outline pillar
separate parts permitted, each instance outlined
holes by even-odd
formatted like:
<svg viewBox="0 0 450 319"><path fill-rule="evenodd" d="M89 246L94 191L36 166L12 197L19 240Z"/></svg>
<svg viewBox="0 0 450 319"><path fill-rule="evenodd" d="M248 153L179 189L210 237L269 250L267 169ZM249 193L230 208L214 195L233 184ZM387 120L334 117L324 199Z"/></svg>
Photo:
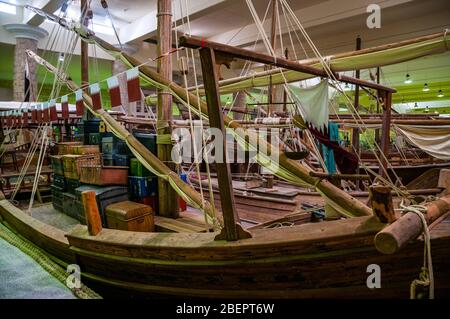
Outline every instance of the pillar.
<svg viewBox="0 0 450 319"><path fill-rule="evenodd" d="M26 62L28 59L28 64L30 84L30 101L35 101L37 97L37 75L36 70L37 66L35 61L27 58L26 50L31 50L37 53L38 44L39 40L48 36L48 32L40 27L31 26L26 24L8 24L3 27L15 36L16 40L16 44L14 54L14 67L13 90L13 97L14 101L22 102L25 98L25 70Z"/></svg>

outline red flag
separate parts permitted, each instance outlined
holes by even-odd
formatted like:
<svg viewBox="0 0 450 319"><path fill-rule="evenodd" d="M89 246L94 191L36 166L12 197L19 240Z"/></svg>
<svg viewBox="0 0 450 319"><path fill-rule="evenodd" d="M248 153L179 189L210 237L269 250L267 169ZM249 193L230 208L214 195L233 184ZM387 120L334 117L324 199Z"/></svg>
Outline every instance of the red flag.
<svg viewBox="0 0 450 319"><path fill-rule="evenodd" d="M119 84L117 76L113 76L113 77L107 79L107 83L110 95L111 105L111 107L116 107L122 105Z"/></svg>
<svg viewBox="0 0 450 319"><path fill-rule="evenodd" d="M83 98L83 94L81 89L80 89L75 92L76 98L76 115L79 116L83 116L84 112L84 105Z"/></svg>
<svg viewBox="0 0 450 319"><path fill-rule="evenodd" d="M94 110L102 109L100 108L102 107L101 96L100 87L98 83L95 83L89 86L90 94L90 95L92 99L92 106Z"/></svg>
<svg viewBox="0 0 450 319"><path fill-rule="evenodd" d="M61 97L61 108L62 118L64 119L68 119L69 117L69 112L68 97L69 96L65 95Z"/></svg>
<svg viewBox="0 0 450 319"><path fill-rule="evenodd" d="M13 120L12 115L12 111L8 111L7 114L7 120L6 120L8 128L9 127L13 126L12 125Z"/></svg>
<svg viewBox="0 0 450 319"><path fill-rule="evenodd" d="M18 110L16 112L16 120L17 126L21 126L22 124L22 111Z"/></svg>
<svg viewBox="0 0 450 319"><path fill-rule="evenodd" d="M31 115L32 123L37 123L37 110L36 105L33 105L31 108L31 113L32 113Z"/></svg>
<svg viewBox="0 0 450 319"><path fill-rule="evenodd" d="M22 113L22 118L23 126L26 127L28 126L28 108L25 108L23 114Z"/></svg>
<svg viewBox="0 0 450 319"><path fill-rule="evenodd" d="M50 121L52 122L56 122L58 119L56 107L56 101L57 100L54 99L50 100L50 106L49 110L50 114Z"/></svg>
<svg viewBox="0 0 450 319"><path fill-rule="evenodd" d="M35 107L37 108L36 115L36 121L38 124L42 123L42 104L40 104Z"/></svg>
<svg viewBox="0 0 450 319"><path fill-rule="evenodd" d="M134 102L141 101L141 95L139 77L139 71L137 67L126 71L127 80L127 84L128 98L129 102Z"/></svg>
<svg viewBox="0 0 450 319"><path fill-rule="evenodd" d="M49 107L47 106L49 106L48 102L46 102L43 104L42 115L42 120L44 123L48 123L50 120L49 111Z"/></svg>

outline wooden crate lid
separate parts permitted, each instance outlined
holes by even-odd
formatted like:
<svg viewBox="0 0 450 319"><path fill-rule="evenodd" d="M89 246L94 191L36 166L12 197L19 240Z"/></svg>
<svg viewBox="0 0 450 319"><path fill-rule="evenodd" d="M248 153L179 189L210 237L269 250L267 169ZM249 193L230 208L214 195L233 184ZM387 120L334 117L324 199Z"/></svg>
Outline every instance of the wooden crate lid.
<svg viewBox="0 0 450 319"><path fill-rule="evenodd" d="M108 217L112 217L117 219L126 221L148 215L152 213L152 210L150 206L143 204L130 201L125 201L121 202L115 203L106 207L105 212Z"/></svg>

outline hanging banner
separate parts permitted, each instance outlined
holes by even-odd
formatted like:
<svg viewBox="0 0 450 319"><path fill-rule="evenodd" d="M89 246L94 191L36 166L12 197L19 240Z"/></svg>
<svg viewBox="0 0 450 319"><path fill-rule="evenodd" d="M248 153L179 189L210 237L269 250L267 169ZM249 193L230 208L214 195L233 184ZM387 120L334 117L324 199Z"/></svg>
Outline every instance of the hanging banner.
<svg viewBox="0 0 450 319"><path fill-rule="evenodd" d="M101 96L100 87L98 83L95 83L89 86L90 95L92 99L92 106L94 110L102 109L101 108L102 104L101 100Z"/></svg>
<svg viewBox="0 0 450 319"><path fill-rule="evenodd" d="M16 110L16 124L17 126L21 126L22 124L22 111L20 110Z"/></svg>
<svg viewBox="0 0 450 319"><path fill-rule="evenodd" d="M110 95L111 105L111 107L116 107L121 105L122 104L119 84L118 77L114 76L107 79L107 83Z"/></svg>
<svg viewBox="0 0 450 319"><path fill-rule="evenodd" d="M51 122L50 121L49 110L49 104L50 103L46 102L43 104L42 113L42 122L47 123Z"/></svg>
<svg viewBox="0 0 450 319"><path fill-rule="evenodd" d="M31 108L31 121L33 124L37 123L37 106L35 105L34 104Z"/></svg>
<svg viewBox="0 0 450 319"><path fill-rule="evenodd" d="M69 117L69 110L68 97L69 96L65 95L61 97L61 115L63 119L68 119Z"/></svg>
<svg viewBox="0 0 450 319"><path fill-rule="evenodd" d="M50 121L52 122L56 122L58 119L56 107L56 101L55 99L51 99L50 102L49 107Z"/></svg>
<svg viewBox="0 0 450 319"><path fill-rule="evenodd" d="M12 111L7 111L7 125L8 127L12 127L13 123L13 120Z"/></svg>
<svg viewBox="0 0 450 319"><path fill-rule="evenodd" d="M28 111L29 111L27 107L26 106L23 110L22 119L23 126L26 127L28 126Z"/></svg>
<svg viewBox="0 0 450 319"><path fill-rule="evenodd" d="M38 124L42 123L42 104L38 104L36 107L36 121Z"/></svg>
<svg viewBox="0 0 450 319"><path fill-rule="evenodd" d="M137 67L126 71L127 82L128 100L130 102L134 102L141 101L141 94L139 78L139 71Z"/></svg>
<svg viewBox="0 0 450 319"><path fill-rule="evenodd" d="M79 116L83 116L84 110L83 93L81 89L80 89L75 92L76 100L76 115Z"/></svg>

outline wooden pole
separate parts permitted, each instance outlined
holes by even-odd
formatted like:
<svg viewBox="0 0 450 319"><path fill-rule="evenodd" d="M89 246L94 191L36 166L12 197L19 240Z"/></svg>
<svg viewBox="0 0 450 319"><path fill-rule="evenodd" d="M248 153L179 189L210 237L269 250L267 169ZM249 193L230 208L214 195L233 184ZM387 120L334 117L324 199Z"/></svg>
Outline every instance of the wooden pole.
<svg viewBox="0 0 450 319"><path fill-rule="evenodd" d="M326 71L309 65L303 64L280 57L274 57L269 55L231 46L224 44L208 41L193 37L181 36L179 40L181 46L197 49L203 47L208 47L214 50L215 52L225 56L228 55L231 57L276 66L295 71L302 72L321 77L330 78ZM363 86L363 87L395 93L395 89L383 85L360 79L357 79L353 77L342 75L338 73L334 73L334 77L341 82Z"/></svg>
<svg viewBox="0 0 450 319"><path fill-rule="evenodd" d="M87 88L89 84L89 62L88 47L88 43L84 41L81 41L80 46L81 51L80 55L81 65L81 86L88 92ZM86 27L88 27L89 22L88 9L89 11L88 0L80 0L80 7L82 20L82 24ZM87 120L93 117L88 110L84 110L84 114L83 118Z"/></svg>
<svg viewBox="0 0 450 319"><path fill-rule="evenodd" d="M220 192L220 198L224 223L224 227L221 233L215 238L219 240L224 239L229 241L233 241L246 238L250 238L251 234L242 228L236 208L233 192L232 179L229 165L226 161L226 131L225 131L218 87L218 80L214 50L207 48L202 48L200 52L203 80L205 88L207 105L209 117L210 127L218 128L222 133L222 151L223 159L219 159L215 164ZM216 149L216 154L219 152Z"/></svg>
<svg viewBox="0 0 450 319"><path fill-rule="evenodd" d="M360 129L358 128L353 128L352 131L352 145L354 153L359 157L360 153ZM359 85L355 85L354 107L357 112L359 108L359 101L360 89ZM359 35L356 40L356 49L357 51L361 49L361 38ZM356 70L355 73L355 77L356 79L360 79L360 70ZM360 183L357 179L356 184L356 190L360 190ZM358 166L357 172L359 175L359 168Z"/></svg>
<svg viewBox="0 0 450 319"><path fill-rule="evenodd" d="M158 0L157 27L158 38L157 47L157 56L163 57L157 60L157 69L160 74L169 81L172 81L172 55L163 56L172 49L172 0ZM159 215L166 217L179 218L179 203L177 194L172 188L169 183L159 177L158 181ZM172 130L171 124L172 114L172 97L170 93L163 89L158 89L157 120L157 134L162 135L171 134ZM175 165L171 159L171 154L172 144L158 144L157 147L158 158L167 164L170 169L175 170Z"/></svg>
<svg viewBox="0 0 450 319"><path fill-rule="evenodd" d="M90 235L95 236L102 231L102 223L101 219L96 200L96 193L93 191L86 191L81 194L83 207L86 219L88 230Z"/></svg>
<svg viewBox="0 0 450 319"><path fill-rule="evenodd" d="M384 104L381 133L382 134L381 139L381 149L384 156L381 156L381 166L379 170L380 175L385 178L387 177L388 161L389 157L390 137L391 113L392 94L389 92L385 92L384 99Z"/></svg>
<svg viewBox="0 0 450 319"><path fill-rule="evenodd" d="M279 15L278 8L278 0L272 0L272 9L271 30L271 46L273 50L273 52L276 52L276 43L277 45L276 36L276 29L278 22ZM275 111L273 103L275 99L276 94L276 90L274 86L272 84L272 79L270 76L270 81L268 89L268 96L269 108L268 110L269 116ZM267 67L270 69L273 67L269 66Z"/></svg>
<svg viewBox="0 0 450 319"><path fill-rule="evenodd" d="M390 187L380 185L376 185L378 186L373 186L369 187L370 200L372 208L374 213L382 223L393 223L396 219L394 210L393 205L392 195L392 191Z"/></svg>
<svg viewBox="0 0 450 319"><path fill-rule="evenodd" d="M416 213L408 212L378 233L375 237L374 243L377 250L382 253L387 254L392 254L397 252L409 242L419 236L423 231L423 224L421 219ZM434 201L426 204L426 212L423 213L428 225L450 210L450 196L446 196Z"/></svg>
<svg viewBox="0 0 450 319"><path fill-rule="evenodd" d="M380 131L379 129L375 129L375 140L379 145L380 141ZM377 115L380 111L380 103L378 93L380 91L377 91L377 96L376 111ZM379 67L377 67L376 82L378 85L380 82L380 74L381 68Z"/></svg>

